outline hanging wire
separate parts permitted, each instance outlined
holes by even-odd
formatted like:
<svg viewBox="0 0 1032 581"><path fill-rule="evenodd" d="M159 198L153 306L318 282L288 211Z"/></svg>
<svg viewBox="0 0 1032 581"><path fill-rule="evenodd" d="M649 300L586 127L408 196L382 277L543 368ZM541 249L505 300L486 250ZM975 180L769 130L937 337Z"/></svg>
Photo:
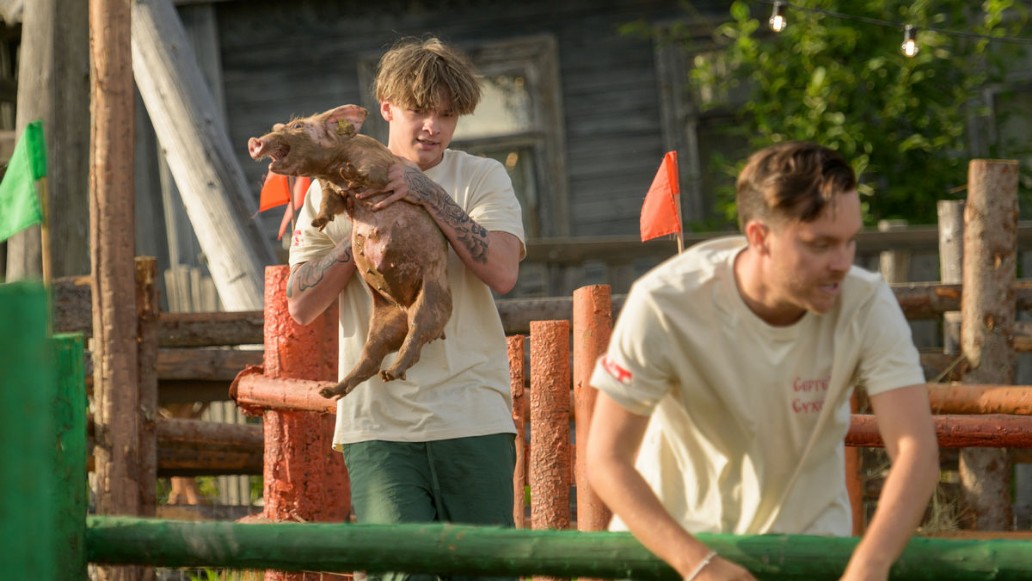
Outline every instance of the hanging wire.
<svg viewBox="0 0 1032 581"><path fill-rule="evenodd" d="M813 8L790 3L783 0L766 0L766 4L780 5L782 10L789 9L824 15L840 19L860 22L899 29L904 27L902 23L877 18L848 14L840 12L818 8ZM1026 37L996 36L965 31L928 27L924 27L923 30L953 36L1017 44L1032 45L1032 38Z"/></svg>

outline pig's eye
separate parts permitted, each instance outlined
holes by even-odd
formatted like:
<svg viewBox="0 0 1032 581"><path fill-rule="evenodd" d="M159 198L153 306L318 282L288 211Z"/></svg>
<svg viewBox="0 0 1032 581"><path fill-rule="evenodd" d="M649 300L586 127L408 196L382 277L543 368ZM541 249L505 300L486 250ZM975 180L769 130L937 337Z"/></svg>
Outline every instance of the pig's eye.
<svg viewBox="0 0 1032 581"><path fill-rule="evenodd" d="M303 124L301 121L293 121L295 122L291 122L288 126L289 129L298 129L302 128Z"/></svg>

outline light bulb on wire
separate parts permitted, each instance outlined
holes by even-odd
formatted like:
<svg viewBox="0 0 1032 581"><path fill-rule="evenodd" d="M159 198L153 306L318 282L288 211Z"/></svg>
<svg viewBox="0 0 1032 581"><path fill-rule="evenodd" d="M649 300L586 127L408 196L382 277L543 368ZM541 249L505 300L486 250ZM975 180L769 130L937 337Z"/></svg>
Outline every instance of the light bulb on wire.
<svg viewBox="0 0 1032 581"><path fill-rule="evenodd" d="M908 57L913 57L920 51L916 40L917 28L909 24L905 26L904 33L904 40L901 46L901 49L904 55Z"/></svg>
<svg viewBox="0 0 1032 581"><path fill-rule="evenodd" d="M773 4L772 14L769 21L770 29L776 33L782 32L787 24L784 14L785 10L785 3L781 0L775 0Z"/></svg>

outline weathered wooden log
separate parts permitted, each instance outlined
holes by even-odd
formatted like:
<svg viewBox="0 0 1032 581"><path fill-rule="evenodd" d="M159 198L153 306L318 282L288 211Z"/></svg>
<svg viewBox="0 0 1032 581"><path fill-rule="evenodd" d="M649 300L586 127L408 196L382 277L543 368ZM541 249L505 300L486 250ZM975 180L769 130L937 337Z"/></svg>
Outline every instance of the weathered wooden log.
<svg viewBox="0 0 1032 581"><path fill-rule="evenodd" d="M986 383L1013 384L1015 375L1015 354L1013 348L1014 323L1016 316L1013 285L1016 279L1019 163L1014 160L975 159L969 162L968 191L964 214L963 284L965 291L962 298L961 349L968 367L962 381L972 384ZM1006 530L1012 527L1012 509L1011 488L1013 473L1006 449L964 449L960 456L960 474L965 492L965 499L974 512L974 528L981 530Z"/></svg>
<svg viewBox="0 0 1032 581"><path fill-rule="evenodd" d="M206 313L161 313L160 318L160 344L164 347L194 347L263 344L264 314L260 311L237 311ZM915 320L934 319L946 312L959 310L962 296L962 285L925 282L890 285L908 319ZM572 297L539 298L500 299L496 301L506 334L528 334L530 320L572 320ZM89 308L90 292L88 278L63 278L54 283L54 327L61 332L82 332L88 336L92 333ZM1013 286L1017 310L1032 310L1032 280L1019 280ZM1015 326L1015 348L1020 351L1032 351L1032 329L1028 324ZM620 312L626 295L612 296L614 318Z"/></svg>
<svg viewBox="0 0 1032 581"><path fill-rule="evenodd" d="M235 311L229 312L179 313L163 313L161 317L161 344L170 347L206 347L211 346L262 345L263 338L264 315L262 311Z"/></svg>
<svg viewBox="0 0 1032 581"><path fill-rule="evenodd" d="M1032 448L1032 417L1000 414L989 414L985 415L937 415L933 417L940 448L962 448L977 447L990 449L1023 448ZM883 443L878 432L877 421L873 415L855 414L852 418L851 425L846 440L847 446L872 447L882 447Z"/></svg>
<svg viewBox="0 0 1032 581"><path fill-rule="evenodd" d="M626 532L537 531L449 524L366 525L345 523L287 523L247 524L228 522L192 522L92 516L87 517L86 543L90 562L110 564L147 564L165 567L306 570L348 572L356 570L494 576L531 576L627 578L658 581L675 581L679 575ZM731 535L699 534L699 539L724 557L743 566L758 578L784 580L838 580L859 539L852 537L826 537L795 535ZM895 580L949 579L957 581L1028 579L1032 574L1032 550L1027 542L1008 540L980 541L912 538L890 572Z"/></svg>
<svg viewBox="0 0 1032 581"><path fill-rule="evenodd" d="M262 474L263 442L264 442L262 426L255 424L233 424L184 419L160 419L157 423L158 455L158 474L182 476L234 474Z"/></svg>
<svg viewBox="0 0 1032 581"><path fill-rule="evenodd" d="M142 0L131 3L132 25L132 67L137 87L148 112L195 232L207 259L207 264L223 305L230 311L261 309L262 305L263 267L276 262L269 239L260 232L256 221L246 218L253 210L250 188L221 124L212 120L218 117L214 98L204 79L178 14L169 0Z"/></svg>
<svg viewBox="0 0 1032 581"><path fill-rule="evenodd" d="M257 475L262 474L263 458L263 428L257 424L234 424L170 418L157 418L155 422L157 443L157 474L164 477L179 476L250 474ZM86 424L89 445L92 449L93 422L89 420ZM88 464L89 470L93 470L92 456Z"/></svg>
<svg viewBox="0 0 1032 581"><path fill-rule="evenodd" d="M162 349L158 351L157 367L159 378L169 380L185 380L198 379L230 382L243 369L249 365L261 365L263 350L203 349Z"/></svg>
<svg viewBox="0 0 1032 581"><path fill-rule="evenodd" d="M644 258L664 259L674 255L677 250L675 240L655 240L643 245L638 236L618 235L585 238L579 237L557 237L527 241L527 262L546 262L557 265L578 265L591 260L625 263ZM938 249L939 234L936 226L912 226L902 231L879 232L867 230L860 232L857 238L857 247L864 255L884 251L905 249L914 252L934 252ZM1018 228L1018 242L1023 248L1032 247L1032 222L1020 222ZM685 247L717 237L735 233L684 233Z"/></svg>
<svg viewBox="0 0 1032 581"><path fill-rule="evenodd" d="M92 115L89 168L90 250L92 269L92 320L94 359L94 418L97 425L94 446L97 512L103 514L141 514L141 486L154 486L140 474L140 447L138 371L137 316L134 307L135 250L133 204L133 155L134 91L130 45L130 4L119 0L98 0L89 3ZM120 578L107 571L100 574L101 579Z"/></svg>

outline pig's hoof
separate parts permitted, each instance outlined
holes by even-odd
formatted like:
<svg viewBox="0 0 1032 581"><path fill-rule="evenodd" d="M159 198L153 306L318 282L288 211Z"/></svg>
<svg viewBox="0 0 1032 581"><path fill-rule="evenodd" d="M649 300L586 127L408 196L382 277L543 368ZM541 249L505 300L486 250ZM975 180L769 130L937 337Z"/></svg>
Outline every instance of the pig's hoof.
<svg viewBox="0 0 1032 581"><path fill-rule="evenodd" d="M383 370L380 374L382 381L388 382L396 379L400 379L404 380L406 378L404 372L400 373L395 372L390 370Z"/></svg>
<svg viewBox="0 0 1032 581"><path fill-rule="evenodd" d="M332 387L324 388L319 391L320 395L327 399L331 399L339 397L346 395L347 392L344 385L339 384Z"/></svg>

